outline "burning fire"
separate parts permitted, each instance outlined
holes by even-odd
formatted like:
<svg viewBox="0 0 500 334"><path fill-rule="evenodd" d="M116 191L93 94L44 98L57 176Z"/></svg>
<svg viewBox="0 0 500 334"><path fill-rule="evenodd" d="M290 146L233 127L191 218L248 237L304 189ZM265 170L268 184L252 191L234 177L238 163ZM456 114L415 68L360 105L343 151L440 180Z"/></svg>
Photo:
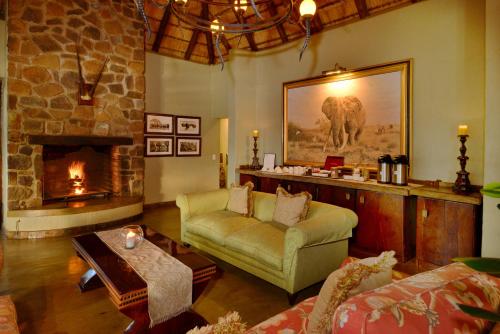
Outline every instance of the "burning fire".
<svg viewBox="0 0 500 334"><path fill-rule="evenodd" d="M85 177L84 169L85 163L80 161L75 161L73 162L72 162L68 169L71 186L72 189L74 194L78 195L82 194L85 190L83 186L83 182Z"/></svg>
<svg viewBox="0 0 500 334"><path fill-rule="evenodd" d="M85 163L83 162L77 161L73 161L75 162L72 162L68 169L69 175L70 175L70 179L81 179L83 180L85 175L84 173L84 169Z"/></svg>

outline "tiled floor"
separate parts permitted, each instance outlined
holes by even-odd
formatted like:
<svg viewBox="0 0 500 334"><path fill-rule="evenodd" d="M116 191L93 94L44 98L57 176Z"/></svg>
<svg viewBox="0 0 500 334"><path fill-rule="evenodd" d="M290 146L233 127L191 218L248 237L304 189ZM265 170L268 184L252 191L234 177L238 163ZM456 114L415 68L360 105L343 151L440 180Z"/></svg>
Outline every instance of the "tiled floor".
<svg viewBox="0 0 500 334"><path fill-rule="evenodd" d="M22 333L52 333L56 334L71 333L121 333L130 320L119 312L108 298L106 289L102 288L82 294L76 286L80 276L87 270L87 265L75 254L69 237L38 240L2 240L6 262L0 276L0 294L11 294L16 305ZM219 260L215 260L223 270L222 276L212 282L194 306L195 310L202 315L210 322L215 322L218 317L232 310L238 311L249 326L253 325L289 307L285 291ZM158 231L176 240L180 239L179 212L177 208L156 208L145 213L141 223L148 224ZM300 299L316 294L319 289L317 285L300 294Z"/></svg>

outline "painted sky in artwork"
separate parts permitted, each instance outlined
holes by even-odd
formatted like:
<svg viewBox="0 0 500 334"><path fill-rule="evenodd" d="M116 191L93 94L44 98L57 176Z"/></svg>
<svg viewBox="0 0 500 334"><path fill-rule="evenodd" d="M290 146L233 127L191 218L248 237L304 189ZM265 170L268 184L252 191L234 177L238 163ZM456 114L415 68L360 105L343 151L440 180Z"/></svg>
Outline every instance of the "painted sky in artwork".
<svg viewBox="0 0 500 334"><path fill-rule="evenodd" d="M392 124L396 125L400 124L401 92L401 71L387 73L374 75L360 78L321 84L291 89L288 90L288 123L292 122L305 129L312 129L316 128L318 119L327 120L321 111L323 101L330 96L355 96L360 99L366 112L366 125L379 125Z"/></svg>

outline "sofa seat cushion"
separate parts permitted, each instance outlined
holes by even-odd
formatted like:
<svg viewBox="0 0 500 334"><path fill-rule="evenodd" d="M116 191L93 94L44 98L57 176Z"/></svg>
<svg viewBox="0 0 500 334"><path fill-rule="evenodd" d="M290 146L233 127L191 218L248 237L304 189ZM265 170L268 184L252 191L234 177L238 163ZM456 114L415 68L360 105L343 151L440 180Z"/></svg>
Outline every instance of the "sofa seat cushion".
<svg viewBox="0 0 500 334"><path fill-rule="evenodd" d="M226 247L269 265L273 269L278 270L282 270L282 266L284 251L284 237L286 229L278 226L280 224L267 223L263 222L257 225L248 226L230 234L226 240Z"/></svg>
<svg viewBox="0 0 500 334"><path fill-rule="evenodd" d="M186 231L193 234L203 237L224 247L227 236L240 230L246 228L261 224L257 219L245 217L238 213L224 210L220 210L193 217L186 222Z"/></svg>

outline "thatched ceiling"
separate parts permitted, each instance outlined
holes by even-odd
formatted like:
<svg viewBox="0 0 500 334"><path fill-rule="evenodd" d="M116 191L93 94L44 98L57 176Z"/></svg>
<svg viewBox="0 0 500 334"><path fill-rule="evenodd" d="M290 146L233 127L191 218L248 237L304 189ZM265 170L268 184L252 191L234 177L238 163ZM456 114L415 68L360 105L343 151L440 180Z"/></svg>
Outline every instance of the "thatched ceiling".
<svg viewBox="0 0 500 334"><path fill-rule="evenodd" d="M169 9L158 8L148 0L145 0L146 6L146 12L149 18L153 33L147 41L147 50L169 56L207 64L213 64L217 62L217 56L214 50L213 36L209 33L191 29L184 23L179 22ZM318 33L324 29L341 26L359 20L411 4L420 0L315 0L318 9L312 23L312 33ZM271 48L305 37L304 27L288 21L271 29L251 34L239 35L225 34L221 44L221 51L225 59L230 49L242 49L257 51ZM268 4L259 6L259 10L266 18L285 11L283 0L274 0ZM209 6L209 18L217 16L226 22L237 23L237 17L233 11L228 11L222 14L212 12L214 6ZM188 0L186 8L191 14L199 16L208 15L203 13L202 5L196 0ZM243 16L245 21L252 22L257 19L250 6ZM297 21L299 15L296 9L291 19Z"/></svg>

